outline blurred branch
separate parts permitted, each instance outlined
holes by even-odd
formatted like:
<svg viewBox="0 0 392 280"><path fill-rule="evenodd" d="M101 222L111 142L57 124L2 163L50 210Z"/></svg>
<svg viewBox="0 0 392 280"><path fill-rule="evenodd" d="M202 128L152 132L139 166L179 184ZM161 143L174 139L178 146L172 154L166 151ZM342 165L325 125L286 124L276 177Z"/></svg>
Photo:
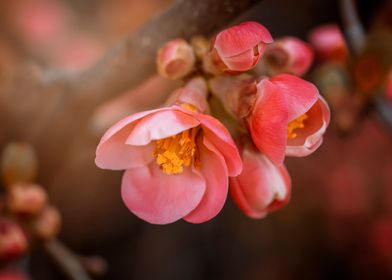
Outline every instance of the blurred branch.
<svg viewBox="0 0 392 280"><path fill-rule="evenodd" d="M78 257L60 242L57 240L52 240L45 243L44 248L48 254L49 254L59 267L66 275L68 279L73 280L89 280L91 279L86 272L82 266L80 262Z"/></svg>
<svg viewBox="0 0 392 280"><path fill-rule="evenodd" d="M339 2L341 14L343 22L343 28L348 39L349 45L355 54L356 55L360 54L363 49L365 44L366 36L364 29L360 21L358 13L355 2L355 0L340 0Z"/></svg>
<svg viewBox="0 0 392 280"><path fill-rule="evenodd" d="M164 12L150 21L137 32L131 35L108 52L106 56L93 67L82 73L77 75L65 76L60 73L47 73L45 82L64 84L72 95L72 98L94 107L99 104L136 85L151 75L155 72L155 59L157 50L167 41L174 38L181 37L188 39L192 36L198 34L209 35L228 23L255 4L262 0L205 0L201 1L189 0L178 0Z"/></svg>
<svg viewBox="0 0 392 280"><path fill-rule="evenodd" d="M382 118L388 125L390 129L391 132L392 130L392 107L391 102L390 102L383 97L379 96L375 98L374 99L374 104L379 114Z"/></svg>

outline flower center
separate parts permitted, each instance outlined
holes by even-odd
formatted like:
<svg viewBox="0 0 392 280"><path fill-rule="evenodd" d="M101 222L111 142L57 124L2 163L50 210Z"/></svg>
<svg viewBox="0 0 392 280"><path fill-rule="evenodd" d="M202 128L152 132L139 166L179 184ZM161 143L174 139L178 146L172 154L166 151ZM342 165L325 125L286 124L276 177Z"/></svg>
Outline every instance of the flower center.
<svg viewBox="0 0 392 280"><path fill-rule="evenodd" d="M158 140L155 143L156 145L152 155L156 158L156 162L164 173L171 175L179 174L183 172L183 168L184 164L186 167L190 166L196 155L196 145L195 140L198 129L197 128L194 128L184 131L173 136Z"/></svg>
<svg viewBox="0 0 392 280"><path fill-rule="evenodd" d="M288 124L288 132L287 134L289 139L293 139L297 137L297 133L294 132L294 130L299 129L301 129L305 127L304 122L308 117L308 116L306 113L295 119Z"/></svg>

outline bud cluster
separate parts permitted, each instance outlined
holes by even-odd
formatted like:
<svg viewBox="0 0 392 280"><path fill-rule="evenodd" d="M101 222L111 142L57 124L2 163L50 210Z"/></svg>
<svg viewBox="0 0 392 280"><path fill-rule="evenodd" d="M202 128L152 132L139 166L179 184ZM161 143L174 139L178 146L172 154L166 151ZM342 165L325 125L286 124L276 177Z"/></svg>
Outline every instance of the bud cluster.
<svg viewBox="0 0 392 280"><path fill-rule="evenodd" d="M37 166L36 157L33 148L27 144L23 143L10 143L4 150L1 158L2 164L2 178L5 186L4 191L0 196L0 263L16 261L25 255L28 251L36 243L47 241L57 236L60 228L61 218L57 209L48 202L48 195L42 186L31 182L35 178Z"/></svg>

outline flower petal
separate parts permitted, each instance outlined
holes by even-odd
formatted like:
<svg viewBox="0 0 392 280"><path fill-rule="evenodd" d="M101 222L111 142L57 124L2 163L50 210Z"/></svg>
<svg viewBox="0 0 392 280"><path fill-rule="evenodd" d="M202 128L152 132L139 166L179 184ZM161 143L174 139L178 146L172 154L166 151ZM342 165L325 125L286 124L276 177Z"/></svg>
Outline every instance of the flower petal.
<svg viewBox="0 0 392 280"><path fill-rule="evenodd" d="M303 157L309 155L315 151L322 143L322 138L328 126L330 119L330 113L328 105L324 99L320 96L318 101L314 105L307 113L308 117L305 124L304 128L296 130L297 137L293 139L289 139L286 148L286 155L289 156Z"/></svg>
<svg viewBox="0 0 392 280"><path fill-rule="evenodd" d="M284 205L288 202L290 195L290 187L291 185L290 178L284 166L276 166L264 155L245 149L243 155L244 171L238 176L230 179L231 186L230 189L232 196L234 200L245 214L254 218L263 218L268 212L276 210Z"/></svg>
<svg viewBox="0 0 392 280"><path fill-rule="evenodd" d="M200 122L205 136L214 146L224 158L228 169L229 176L236 176L241 172L242 168L242 162L237 148L230 134L224 125L214 118L208 115L200 114L194 115Z"/></svg>
<svg viewBox="0 0 392 280"><path fill-rule="evenodd" d="M138 121L142 118L154 113L168 110L168 108L160 108L162 109L152 110L134 114L121 120L108 129L102 138L97 148L95 162L98 167L106 169L119 170L142 166L152 160L151 154L152 152L152 146L136 147L126 144L126 140Z"/></svg>
<svg viewBox="0 0 392 280"><path fill-rule="evenodd" d="M199 205L189 214L184 219L187 221L193 223L201 223L209 220L216 216L222 209L226 200L228 189L228 176L226 164L224 159L220 153L204 135L203 140L203 144L199 141L199 148L201 164L201 172L206 182L206 191Z"/></svg>
<svg viewBox="0 0 392 280"><path fill-rule="evenodd" d="M257 84L258 95L251 118L248 120L250 128L252 139L258 149L276 164L280 164L284 161L286 142L287 144L287 131L288 121L287 104L285 96L279 93L279 88L265 78Z"/></svg>
<svg viewBox="0 0 392 280"><path fill-rule="evenodd" d="M153 140L162 139L179 133L183 131L199 125L200 123L196 118L177 109L171 108L171 109L155 113L145 117L139 122L134 127L126 141L127 144L136 145L145 145L149 143Z"/></svg>
<svg viewBox="0 0 392 280"><path fill-rule="evenodd" d="M155 224L166 224L174 222L182 218L188 214L198 205L204 194L206 185L204 179L198 174L192 171L191 168L184 168L184 171L178 175L167 175L160 170L158 165L153 162L148 165L141 167L128 170L125 173L122 180L122 197L124 202L131 212L140 218L148 222Z"/></svg>
<svg viewBox="0 0 392 280"><path fill-rule="evenodd" d="M269 32L264 26L259 23L251 21L248 21L235 26L233 26L221 32L217 35L215 39L214 46L218 52L221 57L231 57L242 53L248 50L252 49L260 43L270 43L273 41L272 37Z"/></svg>
<svg viewBox="0 0 392 280"><path fill-rule="evenodd" d="M311 83L293 75L287 74L282 74L273 77L269 80L281 89L283 94L286 96L288 107L288 121L292 121L305 113L310 109L317 100L319 96L318 89Z"/></svg>

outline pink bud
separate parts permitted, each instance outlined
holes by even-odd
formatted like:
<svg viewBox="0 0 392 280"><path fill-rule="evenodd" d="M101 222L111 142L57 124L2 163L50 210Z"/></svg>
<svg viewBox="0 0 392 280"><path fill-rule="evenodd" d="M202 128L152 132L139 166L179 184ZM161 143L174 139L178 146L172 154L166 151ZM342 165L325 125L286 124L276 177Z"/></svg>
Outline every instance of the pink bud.
<svg viewBox="0 0 392 280"><path fill-rule="evenodd" d="M195 61L195 56L192 47L185 40L181 39L175 39L167 43L158 51L157 60L158 71L161 76L171 79L179 79L184 77L190 73L193 69Z"/></svg>
<svg viewBox="0 0 392 280"><path fill-rule="evenodd" d="M284 37L267 46L265 57L263 61L271 74L288 73L300 76L306 73L310 67L312 63L314 55L312 49L310 45L299 39L294 37Z"/></svg>
<svg viewBox="0 0 392 280"><path fill-rule="evenodd" d="M35 220L32 225L32 229L34 236L41 240L48 240L55 237L59 233L61 224L61 217L57 209L51 206L47 206Z"/></svg>
<svg viewBox="0 0 392 280"><path fill-rule="evenodd" d="M268 30L262 25L256 22L249 21L229 28L217 34L212 43L211 51L208 53L203 62L205 70L214 74L217 74L222 72L234 74L250 70L252 68L256 65L264 53L266 48L266 44L271 43L273 40Z"/></svg>
<svg viewBox="0 0 392 280"><path fill-rule="evenodd" d="M282 165L278 166L273 164L267 157L256 150L251 143L247 143L243 149L241 155L243 162L243 168L242 173L238 176L230 179L230 189L232 197L241 210L248 216L252 218L261 218L266 216L269 212L274 211L287 204L290 198L291 186L291 180L286 168Z"/></svg>
<svg viewBox="0 0 392 280"><path fill-rule="evenodd" d="M331 25L325 25L317 27L310 32L309 39L310 43L312 44L316 52L317 59L321 62L332 60L338 61L344 63L347 61L348 55L348 49L343 35L338 26L333 24Z"/></svg>
<svg viewBox="0 0 392 280"><path fill-rule="evenodd" d="M207 84L203 77L196 77L187 82L185 86L174 91L168 98L164 104L169 106L174 105L178 105L183 107L186 106L186 109L194 110L203 113L209 111L209 107L207 101Z"/></svg>
<svg viewBox="0 0 392 280"><path fill-rule="evenodd" d="M42 210L47 201L47 195L43 188L40 185L19 183L18 184L12 185L10 189L8 198L7 202L9 210L14 213L19 214L32 215L36 214Z"/></svg>
<svg viewBox="0 0 392 280"><path fill-rule="evenodd" d="M19 225L12 221L8 219L4 218L0 218L0 261L12 261L19 258L26 252L28 245L26 237Z"/></svg>

